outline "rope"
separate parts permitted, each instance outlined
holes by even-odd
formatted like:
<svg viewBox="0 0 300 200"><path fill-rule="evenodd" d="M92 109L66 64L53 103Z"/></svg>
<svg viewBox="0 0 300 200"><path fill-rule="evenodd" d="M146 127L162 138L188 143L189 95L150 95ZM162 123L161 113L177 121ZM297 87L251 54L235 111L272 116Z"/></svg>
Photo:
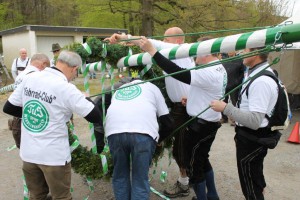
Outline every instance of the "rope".
<svg viewBox="0 0 300 200"><path fill-rule="evenodd" d="M201 35L206 34L214 34L228 32L233 32L247 30L258 30L270 28L273 26L265 26L263 27L257 27L249 28L231 29L219 30L215 31L197 32L192 33L176 34L171 35L157 36L152 36L146 37L149 39L160 39L170 37L187 36ZM134 38L122 40L119 41L121 42L127 42L135 40L137 40L141 39L139 36L138 38Z"/></svg>
<svg viewBox="0 0 300 200"><path fill-rule="evenodd" d="M219 61L207 64L201 65L196 65L195 67L183 70L169 74L164 75L159 77L157 77L139 82L134 84L111 90L92 95L89 97L94 97L115 91L136 85L143 84L148 82L152 82L167 77L179 74L187 71L201 69L219 64L230 62L236 60L242 59L269 52L275 51L279 51L280 48L275 48L270 46L263 49L254 51L237 56L229 58L224 59Z"/></svg>
<svg viewBox="0 0 300 200"><path fill-rule="evenodd" d="M282 50L283 48L284 47L276 48L274 47L276 46L270 46L263 49L254 51L241 55L215 62L203 65L199 65L192 68L187 69L177 72L165 75L140 82L109 91L107 91L90 97L92 97L100 95L102 95L109 92L115 91L119 89L123 89L127 87L130 87L135 85L142 84L147 82L151 82L157 80L170 76L192 70L202 69L216 65L236 60L254 56L257 55L269 52ZM190 123L190 122L203 113L207 111L210 107L209 105L207 108L206 108L201 112L197 115L193 117L176 129L165 139L167 139L171 138L176 133L183 127ZM252 76L254 77L250 77L244 82L239 85L219 99L220 100L222 100L233 92L240 88L241 86L249 81L256 76ZM271 64L266 67L261 71L256 75L258 75L265 69L279 62L279 57L276 57Z"/></svg>
<svg viewBox="0 0 300 200"><path fill-rule="evenodd" d="M256 74L254 76L250 77L243 82L227 93L222 97L218 100L222 100L224 99L232 93L237 90L241 87L246 83L253 79L254 78L260 75L264 70L273 65L278 63L280 59L278 58L280 57L276 57L272 62L272 63L263 68L263 69ZM196 118L208 110L211 106L209 106L206 108L197 115L193 117L187 121L179 127L172 132L166 139L170 138L177 132L182 128L188 124Z"/></svg>

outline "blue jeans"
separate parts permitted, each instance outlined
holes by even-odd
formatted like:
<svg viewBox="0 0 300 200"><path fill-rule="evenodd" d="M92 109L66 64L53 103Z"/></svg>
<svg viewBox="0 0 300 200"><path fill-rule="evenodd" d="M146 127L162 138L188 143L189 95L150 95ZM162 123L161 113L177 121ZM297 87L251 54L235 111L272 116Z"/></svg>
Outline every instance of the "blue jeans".
<svg viewBox="0 0 300 200"><path fill-rule="evenodd" d="M148 180L148 176L149 168L151 163L152 157L156 147L156 142L149 135L136 133L121 133L117 134L111 135L108 138L109 145L111 154L113 158L114 166L113 177L113 181L112 179L114 193L116 200L145 200L149 199L150 187ZM133 171L130 174L130 165Z"/></svg>

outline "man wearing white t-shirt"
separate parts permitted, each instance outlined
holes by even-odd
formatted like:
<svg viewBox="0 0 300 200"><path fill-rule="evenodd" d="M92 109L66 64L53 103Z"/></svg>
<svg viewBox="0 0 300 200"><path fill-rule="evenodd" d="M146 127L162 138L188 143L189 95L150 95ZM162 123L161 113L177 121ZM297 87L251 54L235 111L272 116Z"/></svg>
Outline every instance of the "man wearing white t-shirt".
<svg viewBox="0 0 300 200"><path fill-rule="evenodd" d="M183 127L174 135L175 139L174 139L172 151L174 159L179 167L180 175L176 183L171 188L164 190L164 195L173 198L180 196L189 196L189 179L186 173L185 167L187 166L185 156L185 128ZM170 113L174 119L175 123L175 129L179 127L186 122L189 118L188 114L187 114L185 105L183 105L182 100L187 98L189 91L190 87L188 84L181 82L170 76L165 78L166 89L168 96L172 103ZM185 40L184 33L179 27L173 27L166 30L164 34L165 37L163 41L156 40L152 39L148 39L153 45L156 49L163 49L175 47L184 43ZM194 60L189 57L188 58L176 59L171 61L173 62L182 68L191 68L195 66ZM114 34L109 39L112 43L116 38L116 40L125 39L129 39L127 35ZM130 36L129 34L129 38L137 38L140 36ZM137 44L135 40L133 40L132 43ZM175 35L177 36L170 36Z"/></svg>
<svg viewBox="0 0 300 200"><path fill-rule="evenodd" d="M30 62L30 65L26 67L26 69L16 77L14 85L16 89L19 84L21 84L25 75L29 74L33 72L44 70L47 67L49 67L50 63L49 59L47 55L38 53L33 55ZM13 136L16 144L17 148L20 148L21 132L21 118L16 117L15 116L11 122L12 126L12 128L11 126Z"/></svg>
<svg viewBox="0 0 300 200"><path fill-rule="evenodd" d="M199 114L205 110L213 99L219 99L224 95L227 82L227 74L225 68L220 63L211 67L202 69L184 72L173 76L174 78L190 85L190 91L187 100L187 113L192 117L199 116L189 124L187 128L186 146L187 160L188 161L187 172L194 189L197 197L192 199L200 199L219 200L214 181L214 174L213 169L209 161L209 152L216 135L217 131L221 126L220 122L221 114L210 109L200 115ZM141 49L148 52L154 60L163 70L169 74L184 70L160 54L144 36L139 42ZM212 63L218 61L217 55L214 54L197 57L196 62L198 64L203 64ZM198 40L199 42L206 40L211 39L209 36Z"/></svg>
<svg viewBox="0 0 300 200"><path fill-rule="evenodd" d="M114 165L113 180L112 179L114 193L116 200L145 200L149 199L150 189L148 178L149 169L157 143L167 137L173 129L173 122L163 96L158 87L151 83L135 84L142 82L139 80L135 80L131 82L123 85L114 94L111 100L111 105L108 107L105 128L105 134L107 138ZM158 123L157 118L160 120L160 128Z"/></svg>
<svg viewBox="0 0 300 200"><path fill-rule="evenodd" d="M267 147L252 140L253 137L260 138L266 138L275 133L268 126L268 121L267 116L271 116L272 111L277 101L278 95L278 87L276 82L271 77L265 76L259 76L247 87L249 83L243 85L239 99L236 107L230 103L226 104L225 102L217 100L212 101L211 105L212 109L218 112L222 112L231 118L237 123L235 136L237 163L240 182L243 194L247 200L264 200L264 196L263 192L266 185L263 172L263 163L264 159L267 154ZM268 53L249 57L244 59L243 64L249 67L248 76L252 77L258 73L269 64L267 63ZM247 49L243 52L250 52L261 48L256 48L254 49ZM267 68L266 70L273 72L271 68ZM245 91L248 87L248 95Z"/></svg>
<svg viewBox="0 0 300 200"><path fill-rule="evenodd" d="M12 75L14 79L15 80L18 75L24 71L27 66L30 62L30 58L27 57L27 50L25 48L21 48L19 51L19 54L21 56L17 58L13 61L11 69Z"/></svg>
<svg viewBox="0 0 300 200"><path fill-rule="evenodd" d="M52 68L48 68L38 73L32 73L25 76L22 82L12 94L4 106L3 110L4 112L18 117L22 117L22 130L20 152L20 156L23 161L23 171L31 199L45 199L50 189L51 193L53 199L61 199L68 200L73 199L70 192L71 176L71 162L70 146L68 138L68 129L66 124L70 119L73 111L87 120L94 123L101 121L99 109L92 104L73 84L68 82L76 77L77 68L82 65L82 61L79 55L73 52L66 51L62 51L58 57L56 67Z"/></svg>

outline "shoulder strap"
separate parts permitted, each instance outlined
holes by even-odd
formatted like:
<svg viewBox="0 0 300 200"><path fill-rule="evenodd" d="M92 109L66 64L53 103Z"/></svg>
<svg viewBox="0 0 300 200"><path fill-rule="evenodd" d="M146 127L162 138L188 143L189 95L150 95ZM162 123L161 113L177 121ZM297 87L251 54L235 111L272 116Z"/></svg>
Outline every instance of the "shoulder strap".
<svg viewBox="0 0 300 200"><path fill-rule="evenodd" d="M281 87L278 80L277 76L271 72L267 70L264 70L264 71L260 73L261 74L252 79L245 89L247 89L246 91L246 95L248 98L248 90L251 83L257 78L261 76L267 76L271 78L276 82L278 89L278 96L280 93L280 91L279 91ZM270 116L269 118L268 114L265 114L265 116L270 122ZM277 103L276 101L275 108Z"/></svg>
<svg viewBox="0 0 300 200"><path fill-rule="evenodd" d="M25 75L27 75L34 72L35 71L30 71Z"/></svg>
<svg viewBox="0 0 300 200"><path fill-rule="evenodd" d="M267 76L271 77L276 83L278 86L279 88L280 86L278 82L278 77L277 79L276 75L269 71L265 69L266 70L264 70L260 72L259 73L259 74L254 76L247 85L241 92L239 95L237 104L239 108L239 104L241 103L241 99L244 92L246 92L246 96L248 97L248 90L253 81L259 77L264 75Z"/></svg>
<svg viewBox="0 0 300 200"><path fill-rule="evenodd" d="M25 68L27 66L30 59L31 58L28 58L26 63Z"/></svg>
<svg viewBox="0 0 300 200"><path fill-rule="evenodd" d="M267 76L273 79L276 83L279 88L280 86L278 82L278 79L275 74L274 74L271 72L267 70L262 71L258 76L257 76L252 79L251 80L250 82L244 90L246 89L246 94L248 98L248 91L249 87L254 80L261 76Z"/></svg>

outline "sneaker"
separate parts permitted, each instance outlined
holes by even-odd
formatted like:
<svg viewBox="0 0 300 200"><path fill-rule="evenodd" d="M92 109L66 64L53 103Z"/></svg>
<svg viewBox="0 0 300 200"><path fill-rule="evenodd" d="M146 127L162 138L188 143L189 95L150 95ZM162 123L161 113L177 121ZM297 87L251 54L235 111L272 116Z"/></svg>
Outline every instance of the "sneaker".
<svg viewBox="0 0 300 200"><path fill-rule="evenodd" d="M178 180L174 185L174 186L169 189L165 190L164 191L164 195L170 198L174 198L179 196L183 197L184 196L188 196L189 194L189 185L185 185L181 184Z"/></svg>

